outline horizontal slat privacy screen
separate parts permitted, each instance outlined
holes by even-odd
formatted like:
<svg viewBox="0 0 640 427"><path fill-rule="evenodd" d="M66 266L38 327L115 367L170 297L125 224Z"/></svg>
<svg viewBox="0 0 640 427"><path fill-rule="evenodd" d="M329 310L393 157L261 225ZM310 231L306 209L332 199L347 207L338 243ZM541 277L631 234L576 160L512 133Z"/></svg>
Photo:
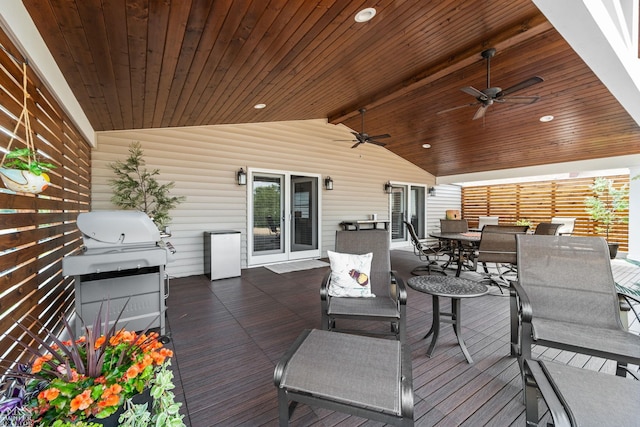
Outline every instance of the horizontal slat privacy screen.
<svg viewBox="0 0 640 427"><path fill-rule="evenodd" d="M88 211L90 206L90 147L30 66L27 66L30 123L34 136L34 144L42 160L57 165L50 173L51 183L45 191L37 195L13 192L0 185L0 330L15 337L21 337L14 322L24 321L27 316L36 318L49 329L57 333L61 330L61 315L70 313L74 303L73 279L62 276L62 257L81 248L82 240L75 223L79 212ZM11 42L5 33L0 30L0 146L4 154L11 141L11 149L25 148L25 128L20 124L13 140L8 135L12 134L22 111L23 98L21 53ZM3 334L0 340L0 358L3 370L19 358L27 357L22 350ZM35 326L31 325L33 331L41 333Z"/></svg>
<svg viewBox="0 0 640 427"><path fill-rule="evenodd" d="M549 222L552 217L576 217L574 235L598 235L604 237L604 233L597 234L596 229L597 225L590 218L584 202L587 197L593 195L591 188L595 178L578 178L574 179L506 184L486 186L474 186L464 187L462 191L462 212L463 218L467 218L471 227L477 226L479 216L500 216L500 224L513 224L520 219L528 219L534 228L539 222ZM620 243L620 251L628 252L628 223L614 224L609 231L609 241ZM614 185L618 187L625 184L629 185L629 175L605 177L614 180ZM620 212L620 217L628 217L628 211Z"/></svg>

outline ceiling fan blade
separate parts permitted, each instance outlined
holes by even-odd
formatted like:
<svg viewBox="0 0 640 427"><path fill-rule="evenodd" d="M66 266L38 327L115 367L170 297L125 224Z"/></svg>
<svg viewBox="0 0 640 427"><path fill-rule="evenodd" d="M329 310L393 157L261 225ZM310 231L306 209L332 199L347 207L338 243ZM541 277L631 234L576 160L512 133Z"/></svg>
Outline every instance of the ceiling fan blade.
<svg viewBox="0 0 640 427"><path fill-rule="evenodd" d="M382 135L369 136L369 140L376 139L389 138L392 136L389 134L380 134Z"/></svg>
<svg viewBox="0 0 640 427"><path fill-rule="evenodd" d="M380 142L373 140L369 140L368 143L369 143L383 147L387 144L385 143Z"/></svg>
<svg viewBox="0 0 640 427"><path fill-rule="evenodd" d="M477 105L480 104L477 102L473 102L475 103L472 103L461 105L447 109L440 111L439 111L435 114L441 114L459 109Z"/></svg>
<svg viewBox="0 0 640 427"><path fill-rule="evenodd" d="M532 104L538 101L541 98L538 96L515 96L511 97L501 98L500 100L496 100L496 101L501 102L507 102L521 104Z"/></svg>
<svg viewBox="0 0 640 427"><path fill-rule="evenodd" d="M460 90L464 92L481 100L485 100L488 99L487 95L481 91L475 88L470 86L467 86L460 89Z"/></svg>
<svg viewBox="0 0 640 427"><path fill-rule="evenodd" d="M503 97L507 95L539 83L543 82L545 80L538 76L534 76L515 85L505 89L500 92L495 96L498 98Z"/></svg>
<svg viewBox="0 0 640 427"><path fill-rule="evenodd" d="M473 120L475 120L484 117L487 109L489 105L487 104L482 104L478 109L475 114L473 118Z"/></svg>
<svg viewBox="0 0 640 427"><path fill-rule="evenodd" d="M357 147L358 146L364 142L357 141L359 142L357 142L351 147L352 149Z"/></svg>

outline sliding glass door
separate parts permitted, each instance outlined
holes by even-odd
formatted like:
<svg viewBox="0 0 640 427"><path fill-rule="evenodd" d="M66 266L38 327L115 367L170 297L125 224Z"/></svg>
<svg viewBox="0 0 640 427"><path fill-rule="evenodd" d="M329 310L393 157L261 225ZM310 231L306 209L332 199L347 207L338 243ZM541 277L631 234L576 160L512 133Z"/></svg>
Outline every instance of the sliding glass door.
<svg viewBox="0 0 640 427"><path fill-rule="evenodd" d="M320 257L319 228L319 177L286 172L258 171L250 171L251 194L249 214L248 265L257 265L299 259Z"/></svg>

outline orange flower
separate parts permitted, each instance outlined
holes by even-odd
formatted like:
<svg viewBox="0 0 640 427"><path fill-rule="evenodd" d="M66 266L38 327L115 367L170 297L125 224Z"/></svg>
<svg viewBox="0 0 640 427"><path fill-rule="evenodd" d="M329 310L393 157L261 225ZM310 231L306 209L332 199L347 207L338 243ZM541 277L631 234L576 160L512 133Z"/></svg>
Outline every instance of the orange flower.
<svg viewBox="0 0 640 427"><path fill-rule="evenodd" d="M33 363L31 373L37 373L41 371L43 364L51 360L53 356L51 355L53 354L45 354L45 355L38 357Z"/></svg>
<svg viewBox="0 0 640 427"><path fill-rule="evenodd" d="M105 408L103 407L115 406L119 404L120 400L120 396L116 394L113 394L108 396L102 400L98 402L99 406Z"/></svg>
<svg viewBox="0 0 640 427"><path fill-rule="evenodd" d="M94 348L97 349L101 347L104 343L106 340L106 338L103 334L102 336L101 336L95 341Z"/></svg>
<svg viewBox="0 0 640 427"><path fill-rule="evenodd" d="M60 395L60 390L54 387L47 389L42 392L42 398L43 398L50 402L51 401L58 397L59 393Z"/></svg>
<svg viewBox="0 0 640 427"><path fill-rule="evenodd" d="M100 376L94 379L94 383L99 384L105 384L106 382L106 378L104 376Z"/></svg>
<svg viewBox="0 0 640 427"><path fill-rule="evenodd" d="M85 390L80 394L75 397L71 400L70 408L70 412L73 413L78 410L83 410L89 407L93 401L90 396L90 390Z"/></svg>
<svg viewBox="0 0 640 427"><path fill-rule="evenodd" d="M125 378L128 380L136 377L140 372L139 368L137 365L133 365L126 371L125 376Z"/></svg>

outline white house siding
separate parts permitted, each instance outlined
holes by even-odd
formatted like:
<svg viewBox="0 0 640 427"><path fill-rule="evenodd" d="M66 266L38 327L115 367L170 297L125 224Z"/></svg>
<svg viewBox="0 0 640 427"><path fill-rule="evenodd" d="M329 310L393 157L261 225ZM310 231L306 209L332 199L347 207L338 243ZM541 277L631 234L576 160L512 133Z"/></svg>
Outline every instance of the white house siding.
<svg viewBox="0 0 640 427"><path fill-rule="evenodd" d="M127 158L129 145L135 141L141 142L147 169L160 169L159 182L176 181L172 195L186 196L185 202L171 212L171 242L177 250L174 260L168 266L169 273L175 277L203 274L203 232L213 230L237 230L242 232L242 267L247 266L247 187L236 185L236 173L239 168L255 168L319 174L324 178L328 175L334 180L334 191L321 190L321 243L322 255L334 247L335 232L343 219L365 218L369 213L377 212L380 219L386 219L389 210L388 197L383 190L384 183L391 180L433 185L435 177L380 146L365 144L351 150L352 143L335 141L353 139L347 127L328 124L324 118L313 120L233 125L225 125L102 132L97 134L97 147L92 153L92 210L115 209L110 201L111 189L108 183L114 176L108 164Z"/></svg>
<svg viewBox="0 0 640 427"><path fill-rule="evenodd" d="M461 210L461 186L450 184L435 185L436 196L428 196L427 201L427 232L435 231L440 229L440 219L444 219L446 215L446 210Z"/></svg>

